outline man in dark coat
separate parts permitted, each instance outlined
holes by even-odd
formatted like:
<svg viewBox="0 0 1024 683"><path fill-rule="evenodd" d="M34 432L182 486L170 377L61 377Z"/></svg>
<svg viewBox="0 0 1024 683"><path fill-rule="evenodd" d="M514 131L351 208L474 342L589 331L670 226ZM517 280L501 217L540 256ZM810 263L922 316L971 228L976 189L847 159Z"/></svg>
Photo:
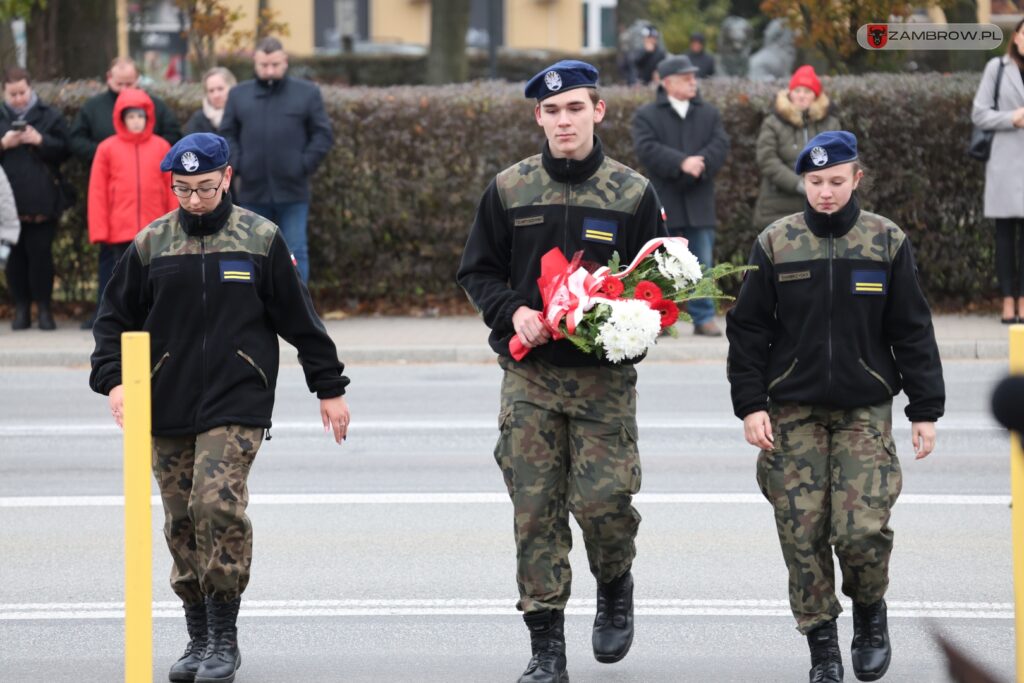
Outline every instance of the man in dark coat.
<svg viewBox="0 0 1024 683"><path fill-rule="evenodd" d="M657 67L661 81L655 101L638 109L633 119L633 135L637 156L653 183L667 215L666 223L670 234L684 237L703 267L711 267L716 223L713 178L724 164L729 147L729 139L723 127L719 111L697 95L697 68L685 55L665 58ZM693 320L695 335L718 336L723 334L714 321L715 305L709 298L688 301L688 312Z"/></svg>
<svg viewBox="0 0 1024 683"><path fill-rule="evenodd" d="M666 52L661 42L661 35L658 29L651 24L640 29L643 40L643 49L630 56L629 63L629 73L626 80L630 84L639 84L646 85L652 82L657 66L666 56Z"/></svg>
<svg viewBox="0 0 1024 683"><path fill-rule="evenodd" d="M693 32L690 38L690 49L687 55L692 63L698 68L697 75L698 79L708 78L715 75L715 59L713 54L709 53L706 49L706 42L704 34L700 32Z"/></svg>
<svg viewBox="0 0 1024 683"><path fill-rule="evenodd" d="M288 60L281 44L276 38L264 38L259 44L254 55L255 79L241 83L231 90L219 132L228 140L231 150L231 164L237 171L238 204L277 223L296 261L303 281L308 282L309 268L306 232L310 197L310 178L333 145L333 133L319 89L315 84L287 76Z"/></svg>
<svg viewBox="0 0 1024 683"><path fill-rule="evenodd" d="M90 170L98 145L115 134L113 115L116 100L122 89L138 87L140 75L135 62L129 58L120 57L114 60L106 74L107 89L87 100L79 111L71 128L70 137L71 152ZM150 93L155 109L155 125L153 133L165 139L172 145L181 138L181 129L175 114L164 101ZM98 271L97 302L109 280L119 254L108 245L100 244ZM95 313L82 323L82 329L91 329L95 319Z"/></svg>

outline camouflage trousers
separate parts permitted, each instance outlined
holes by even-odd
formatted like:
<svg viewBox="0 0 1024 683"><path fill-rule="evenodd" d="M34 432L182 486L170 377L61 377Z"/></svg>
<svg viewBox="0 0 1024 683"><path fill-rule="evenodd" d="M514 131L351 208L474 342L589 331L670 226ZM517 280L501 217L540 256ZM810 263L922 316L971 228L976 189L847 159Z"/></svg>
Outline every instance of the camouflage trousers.
<svg viewBox="0 0 1024 683"><path fill-rule="evenodd" d="M804 404L772 404L769 409L775 445L774 451L761 451L757 462L757 480L763 494L773 504L777 529L789 576L789 599L799 632L806 633L821 624L836 618L842 610L836 597L833 546L842 572L842 592L858 603L869 604L881 599L886 592L893 533L888 524L892 508L901 490L902 476L891 434L891 400L863 408L840 410Z"/></svg>
<svg viewBox="0 0 1024 683"><path fill-rule="evenodd" d="M196 435L153 438L152 468L159 487L165 514L164 533L173 561L170 579L171 589L187 604L195 604L208 595L223 603L239 596L247 587L252 555L252 529L245 512L248 502L247 476L263 438L264 429L232 425L218 428Z"/></svg>
<svg viewBox="0 0 1024 683"><path fill-rule="evenodd" d="M635 554L635 538L641 517L631 504L641 482L636 420L636 370L632 366L614 367L559 368L540 361L520 363L502 357L498 360L505 371L501 389L500 434L494 453L513 504L520 611L563 610L570 596L571 568L568 560L573 541L568 516L571 512L582 530L591 572L600 582L609 582L630 570Z"/></svg>

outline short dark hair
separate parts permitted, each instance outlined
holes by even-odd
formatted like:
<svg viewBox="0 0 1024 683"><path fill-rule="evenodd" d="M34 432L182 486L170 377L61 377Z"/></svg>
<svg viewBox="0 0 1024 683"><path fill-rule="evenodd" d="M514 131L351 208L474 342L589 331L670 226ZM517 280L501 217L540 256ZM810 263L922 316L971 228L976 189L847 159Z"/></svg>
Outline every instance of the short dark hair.
<svg viewBox="0 0 1024 683"><path fill-rule="evenodd" d="M259 40L256 46L256 51L267 54L283 50L283 46L279 39L268 36Z"/></svg>
<svg viewBox="0 0 1024 683"><path fill-rule="evenodd" d="M4 83L7 84L16 83L23 80L30 84L31 82L29 73L26 69L15 66L13 67L8 67L4 72Z"/></svg>
<svg viewBox="0 0 1024 683"><path fill-rule="evenodd" d="M594 88L588 88L589 97L592 103L595 107L601 99L600 93L596 87Z"/></svg>

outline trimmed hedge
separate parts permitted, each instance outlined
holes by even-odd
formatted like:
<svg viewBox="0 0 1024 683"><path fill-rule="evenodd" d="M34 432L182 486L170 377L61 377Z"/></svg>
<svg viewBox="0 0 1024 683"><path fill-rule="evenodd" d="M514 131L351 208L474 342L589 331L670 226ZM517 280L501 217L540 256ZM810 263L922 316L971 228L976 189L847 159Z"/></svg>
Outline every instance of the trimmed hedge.
<svg viewBox="0 0 1024 683"><path fill-rule="evenodd" d="M323 87L325 101L338 142L315 177L310 219L312 290L321 305L349 305L390 300L415 306L417 300L461 301L454 275L478 199L495 172L539 150L544 136L532 119L532 103L522 98L520 85L482 82L462 86L371 88ZM951 75L877 75L823 79L826 90L837 104L843 125L857 134L870 183L862 192L863 207L894 219L912 237L924 287L935 305L960 307L995 295L991 224L982 217L983 166L967 158L963 152L970 130L969 111L979 75L967 73ZM716 179L719 224L715 258L742 264L760 227L749 223L759 184L754 141L776 86L724 78L703 84L704 97L721 109L732 144L728 162ZM72 301L91 297L96 265L95 249L86 242L83 201L66 216L56 245L61 298ZM609 112L598 130L610 156L636 167L629 127L634 110L651 99L650 91L617 86L603 89ZM99 84L78 83L61 86L39 85L41 98L62 108L70 120L84 99L98 90ZM199 106L200 90L195 85L156 90L184 120ZM70 161L65 174L84 189L84 168Z"/></svg>

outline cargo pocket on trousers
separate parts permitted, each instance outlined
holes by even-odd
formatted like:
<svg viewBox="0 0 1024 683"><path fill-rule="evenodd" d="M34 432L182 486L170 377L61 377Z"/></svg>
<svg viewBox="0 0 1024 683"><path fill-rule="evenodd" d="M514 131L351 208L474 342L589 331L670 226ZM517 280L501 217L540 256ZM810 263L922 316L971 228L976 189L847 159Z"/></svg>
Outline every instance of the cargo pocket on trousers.
<svg viewBox="0 0 1024 683"><path fill-rule="evenodd" d="M495 460L501 471L508 491L511 496L514 492L514 470L511 459L514 452L514 447L512 431L514 417L513 412L513 406L507 406L500 410L498 418L499 436L494 451Z"/></svg>
<svg viewBox="0 0 1024 683"><path fill-rule="evenodd" d="M896 446L891 434L881 434L879 438L881 447L878 453L878 457L871 481L872 486L867 499L868 505L873 508L887 510L894 505L902 489L902 470L896 452Z"/></svg>
<svg viewBox="0 0 1024 683"><path fill-rule="evenodd" d="M629 492L635 494L639 491L642 483L642 472L640 462L638 444L639 436L637 423L635 418L624 418L620 425L619 442L621 456L625 465L629 471Z"/></svg>

